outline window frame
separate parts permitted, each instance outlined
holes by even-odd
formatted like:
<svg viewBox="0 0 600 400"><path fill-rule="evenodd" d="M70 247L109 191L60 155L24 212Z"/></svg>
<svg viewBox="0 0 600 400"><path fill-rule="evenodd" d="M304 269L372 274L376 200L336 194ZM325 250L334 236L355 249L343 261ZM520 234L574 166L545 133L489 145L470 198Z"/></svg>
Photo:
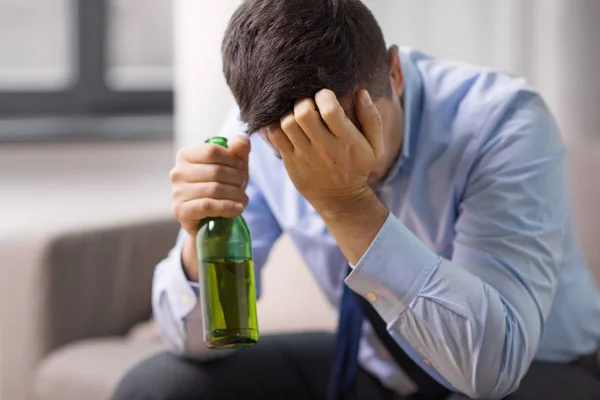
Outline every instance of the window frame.
<svg viewBox="0 0 600 400"><path fill-rule="evenodd" d="M77 40L74 41L75 50L74 54L75 78L71 85L62 90L44 91L27 90L19 91L0 91L0 118L16 118L43 116L60 116L89 115L94 116L111 115L154 115L158 114L173 115L173 90L114 90L108 87L105 80L108 67L107 56L108 0L74 0L73 6L75 10L72 14Z"/></svg>

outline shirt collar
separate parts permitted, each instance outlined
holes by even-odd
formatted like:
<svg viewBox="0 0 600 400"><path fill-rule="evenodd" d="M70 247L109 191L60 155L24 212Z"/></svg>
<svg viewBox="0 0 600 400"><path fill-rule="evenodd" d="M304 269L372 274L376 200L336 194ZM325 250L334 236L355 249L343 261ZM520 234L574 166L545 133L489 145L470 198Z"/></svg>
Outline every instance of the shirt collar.
<svg viewBox="0 0 600 400"><path fill-rule="evenodd" d="M398 173L406 164L413 153L414 140L419 131L422 108L422 83L420 75L411 57L411 49L404 48L400 50L400 57L404 80L404 96L403 100L404 118L404 134L402 152L396 163L384 181L384 184L388 183L394 179Z"/></svg>

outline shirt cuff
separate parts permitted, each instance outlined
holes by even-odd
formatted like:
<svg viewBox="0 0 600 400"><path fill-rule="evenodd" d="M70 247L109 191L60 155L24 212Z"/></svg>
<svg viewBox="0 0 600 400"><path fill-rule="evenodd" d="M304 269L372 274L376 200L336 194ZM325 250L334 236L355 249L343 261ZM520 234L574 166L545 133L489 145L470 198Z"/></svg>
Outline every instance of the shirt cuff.
<svg viewBox="0 0 600 400"><path fill-rule="evenodd" d="M391 322L410 306L425 284L438 268L441 258L429 249L394 216L390 214L368 249L356 266L351 265L353 270L346 279L346 284L354 291L369 301L387 323Z"/></svg>
<svg viewBox="0 0 600 400"><path fill-rule="evenodd" d="M174 317L180 320L182 320L190 314L190 312L196 308L198 301L198 296L196 292L186 276L182 264L180 255L170 256L167 261L167 265L164 266L162 279L164 279L165 284L164 288Z"/></svg>

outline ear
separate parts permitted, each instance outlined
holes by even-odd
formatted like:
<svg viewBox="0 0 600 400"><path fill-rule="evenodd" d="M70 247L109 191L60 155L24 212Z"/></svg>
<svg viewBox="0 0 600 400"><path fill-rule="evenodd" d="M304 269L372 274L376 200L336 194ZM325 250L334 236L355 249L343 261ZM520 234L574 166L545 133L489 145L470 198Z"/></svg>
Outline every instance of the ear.
<svg viewBox="0 0 600 400"><path fill-rule="evenodd" d="M388 50L389 62L390 79L394 96L395 98L399 98L403 95L404 89L404 78L400 58L399 50L398 46L394 45Z"/></svg>

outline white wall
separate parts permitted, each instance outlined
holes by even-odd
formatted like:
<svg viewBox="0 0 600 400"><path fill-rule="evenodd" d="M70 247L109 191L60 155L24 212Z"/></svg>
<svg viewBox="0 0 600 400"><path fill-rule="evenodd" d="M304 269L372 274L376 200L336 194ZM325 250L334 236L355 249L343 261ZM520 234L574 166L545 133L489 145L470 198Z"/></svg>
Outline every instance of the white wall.
<svg viewBox="0 0 600 400"><path fill-rule="evenodd" d="M456 0L450 1L428 0L364 0L373 10L384 29L388 42L411 46L441 57L490 66L526 77L531 85L543 94L562 125L564 134L571 136L578 135L600 137L600 23L600 0Z"/></svg>
<svg viewBox="0 0 600 400"><path fill-rule="evenodd" d="M222 0L218 1L192 0L175 0L175 40L174 49L176 104L176 146L180 147L198 143L218 132L228 110L234 102L226 85L222 72L220 49L222 38L230 17L242 0Z"/></svg>

